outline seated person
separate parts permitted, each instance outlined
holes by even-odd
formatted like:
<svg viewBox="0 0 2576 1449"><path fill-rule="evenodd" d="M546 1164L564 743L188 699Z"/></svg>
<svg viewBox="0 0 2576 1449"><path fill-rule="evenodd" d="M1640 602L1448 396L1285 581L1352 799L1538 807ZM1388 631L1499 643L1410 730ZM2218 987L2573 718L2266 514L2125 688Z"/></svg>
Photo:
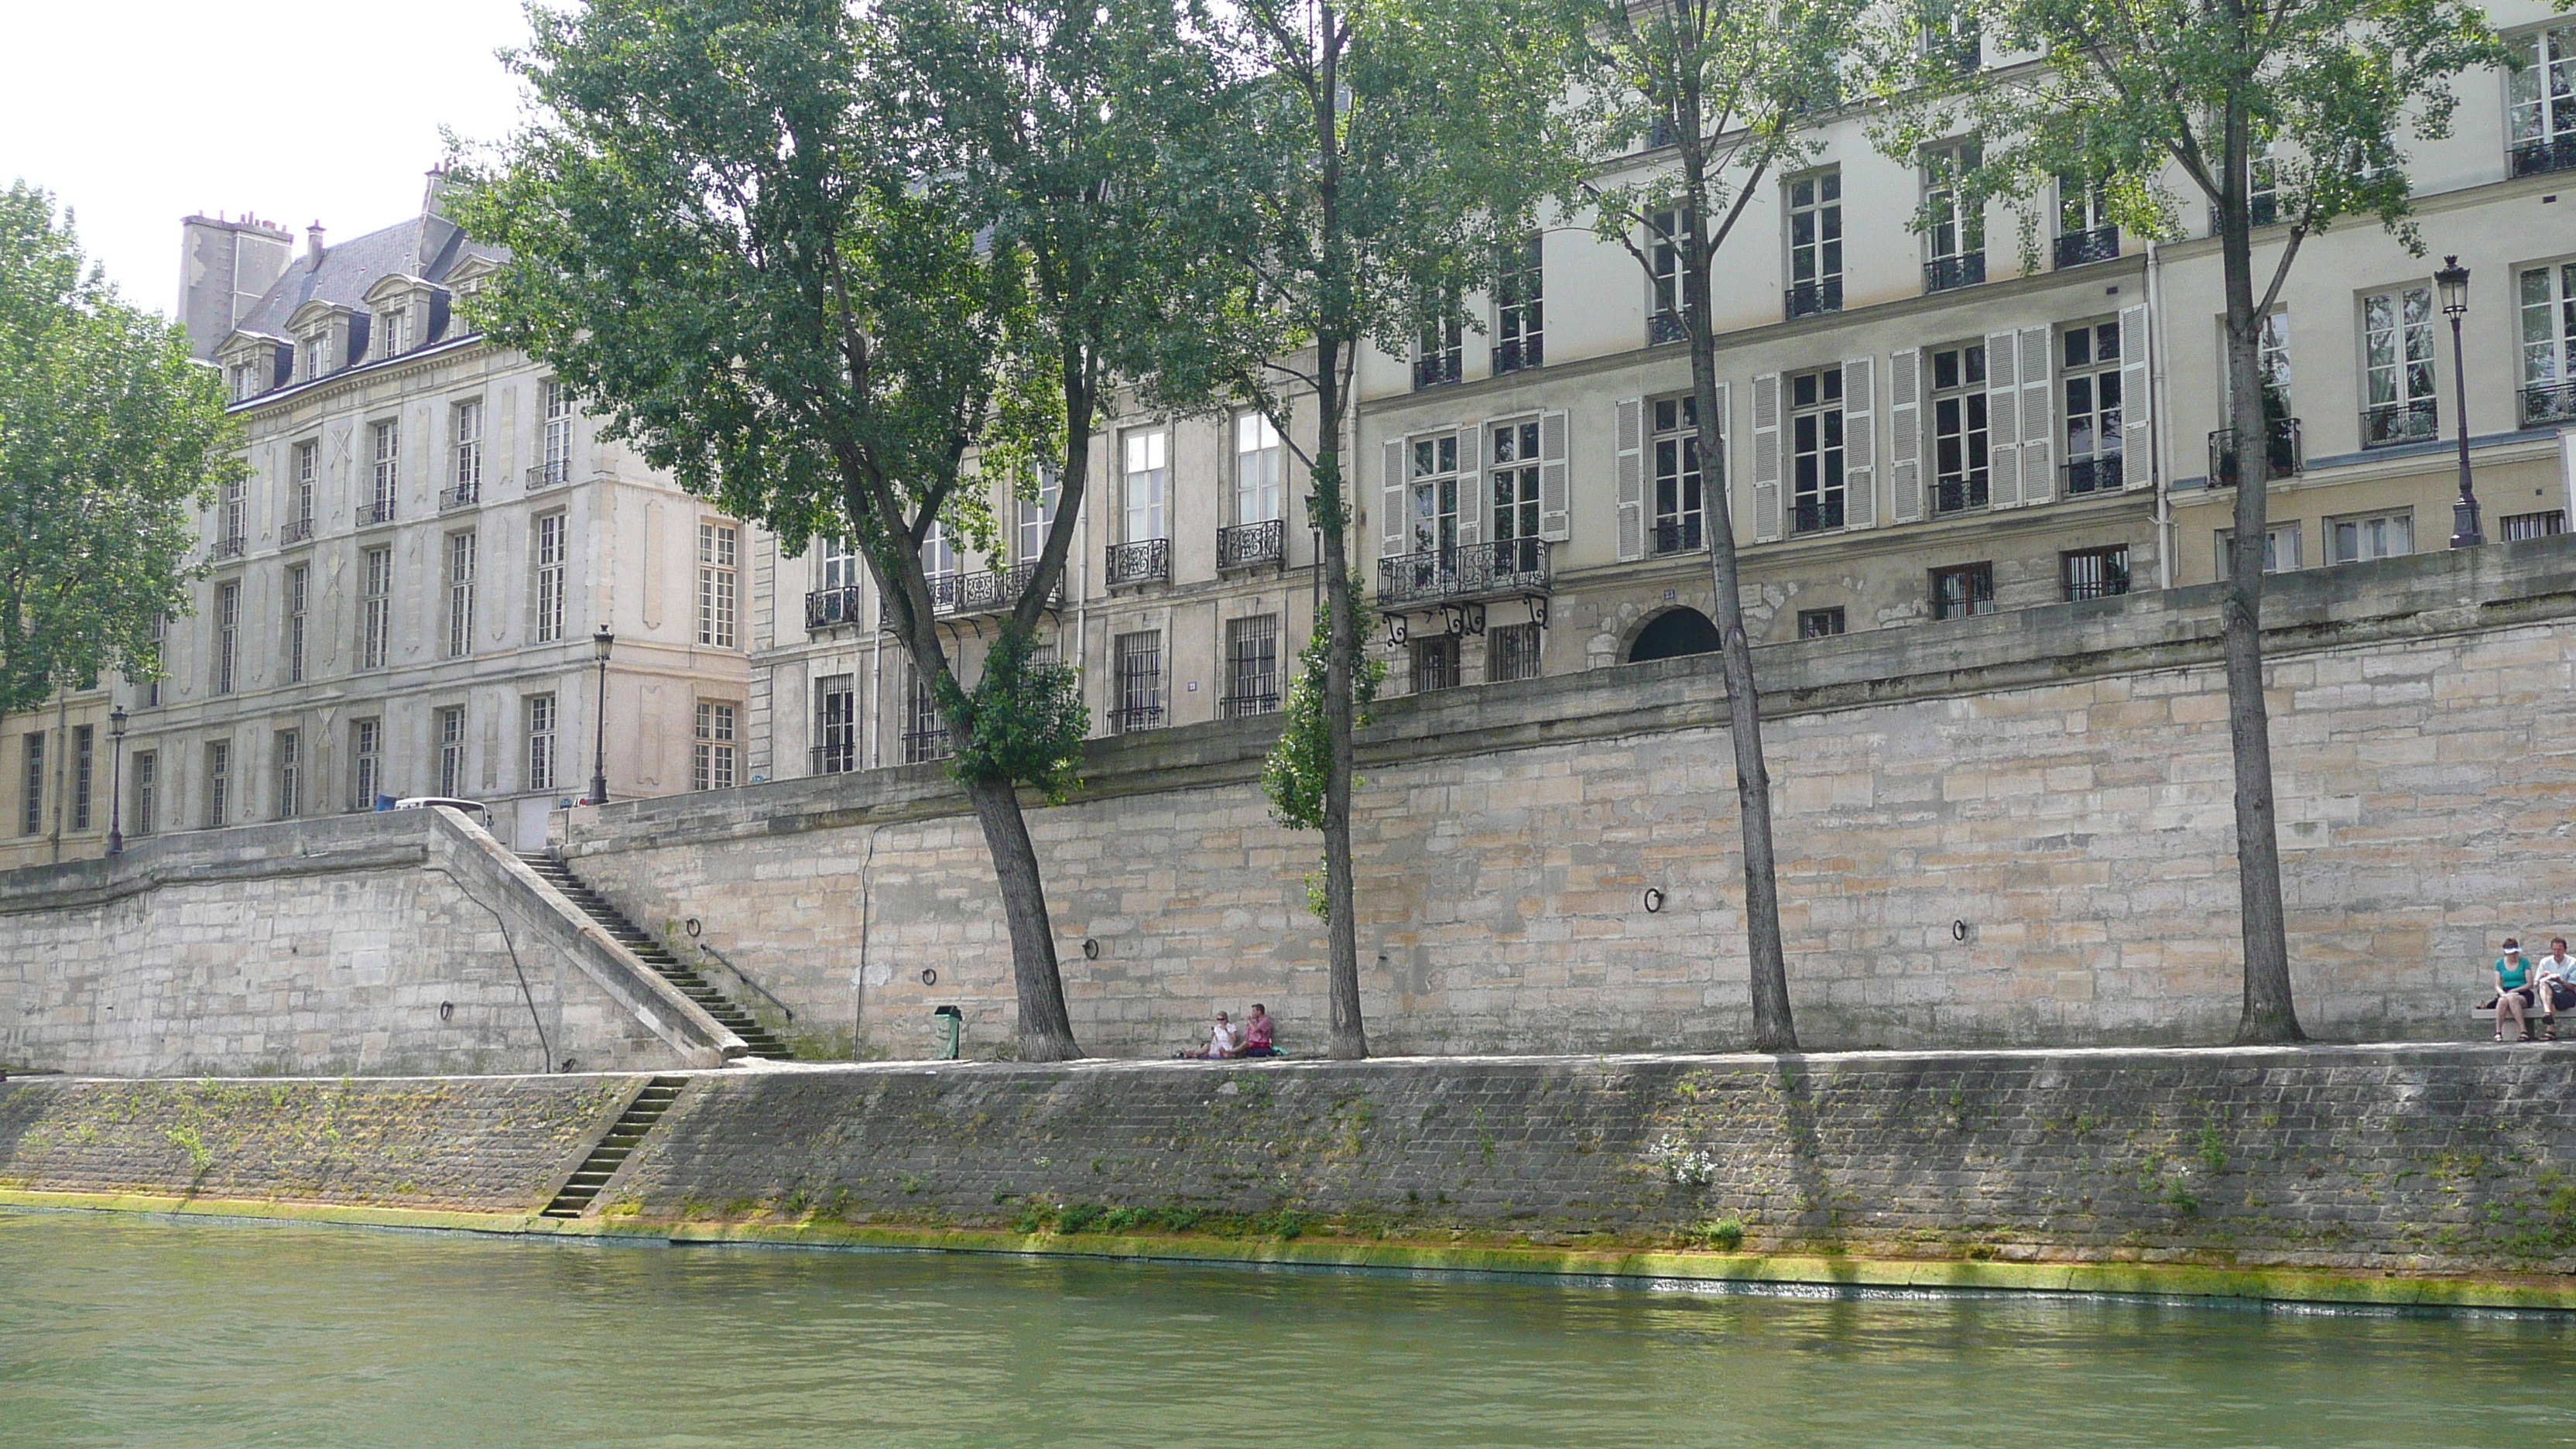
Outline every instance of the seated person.
<svg viewBox="0 0 2576 1449"><path fill-rule="evenodd" d="M2546 1025L2545 1036L2556 1041L2555 1013L2562 1010L2576 1010L2576 959L2570 959L2565 938L2552 938L2550 954L2534 962L2538 975L2537 986Z"/></svg>
<svg viewBox="0 0 2576 1449"><path fill-rule="evenodd" d="M2528 1015L2537 1007L2537 996L2531 964L2523 957L2516 938L2506 938L2502 953L2493 966L2497 987L2495 1041L2505 1041L2505 1022L2512 1020L2522 1041L2534 1040Z"/></svg>
<svg viewBox="0 0 2576 1449"><path fill-rule="evenodd" d="M1245 1024L1242 1044L1236 1055L1244 1058L1278 1056L1274 1041L1275 1024L1262 1004L1255 1002Z"/></svg>
<svg viewBox="0 0 2576 1449"><path fill-rule="evenodd" d="M1227 1059L1238 1055L1239 1039L1234 1028L1230 1025L1227 1013L1221 1010L1216 1013L1207 1043L1201 1050L1182 1054L1187 1058L1209 1060Z"/></svg>

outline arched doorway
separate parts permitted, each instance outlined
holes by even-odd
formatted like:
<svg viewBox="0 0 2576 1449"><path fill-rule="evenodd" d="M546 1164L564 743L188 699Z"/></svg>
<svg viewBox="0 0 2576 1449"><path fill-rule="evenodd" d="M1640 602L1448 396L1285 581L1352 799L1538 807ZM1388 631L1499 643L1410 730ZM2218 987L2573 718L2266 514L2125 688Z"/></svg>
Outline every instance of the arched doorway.
<svg viewBox="0 0 2576 1449"><path fill-rule="evenodd" d="M1720 633L1707 616L1692 608L1680 607L1659 614L1640 631L1630 648L1627 662L1642 662L1715 652L1720 646Z"/></svg>

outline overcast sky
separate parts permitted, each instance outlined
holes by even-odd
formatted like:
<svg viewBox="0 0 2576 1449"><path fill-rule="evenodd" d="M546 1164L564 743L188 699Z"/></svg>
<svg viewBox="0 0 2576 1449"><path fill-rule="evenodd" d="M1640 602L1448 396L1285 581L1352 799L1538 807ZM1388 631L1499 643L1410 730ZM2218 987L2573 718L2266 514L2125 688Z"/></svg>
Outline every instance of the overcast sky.
<svg viewBox="0 0 2576 1449"><path fill-rule="evenodd" d="M426 7L375 0L250 0L246 3L153 3L149 0L0 0L0 45L15 61L0 92L0 186L23 177L75 211L82 242L128 299L168 313L177 291L180 218L194 212L256 215L285 224L301 246L304 227L318 219L335 239L350 237L403 219L417 211L426 170L440 158L442 124L483 140L505 134L517 116L517 88L493 54L525 39L522 0L444 0Z"/></svg>

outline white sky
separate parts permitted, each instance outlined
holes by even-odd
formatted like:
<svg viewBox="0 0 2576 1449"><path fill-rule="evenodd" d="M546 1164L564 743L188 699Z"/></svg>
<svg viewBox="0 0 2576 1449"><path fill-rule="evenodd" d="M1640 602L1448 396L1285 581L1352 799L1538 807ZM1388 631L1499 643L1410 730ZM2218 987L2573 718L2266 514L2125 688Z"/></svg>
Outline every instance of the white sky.
<svg viewBox="0 0 2576 1449"><path fill-rule="evenodd" d="M301 248L304 227L318 218L335 240L356 236L415 214L426 170L442 156L441 125L478 140L498 139L517 120L517 88L493 54L526 38L521 0L444 0L432 5L398 5L379 0L0 0L0 51L14 60L0 94L0 187L23 177L75 212L82 244L129 300L167 313L174 307L179 265L179 220L189 213L255 214L286 225Z"/></svg>

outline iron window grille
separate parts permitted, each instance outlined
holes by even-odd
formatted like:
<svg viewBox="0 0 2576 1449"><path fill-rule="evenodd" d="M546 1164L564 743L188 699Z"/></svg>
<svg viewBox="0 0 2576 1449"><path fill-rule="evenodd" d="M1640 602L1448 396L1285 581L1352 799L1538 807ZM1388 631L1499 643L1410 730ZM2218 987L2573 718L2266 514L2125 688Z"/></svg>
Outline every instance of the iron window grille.
<svg viewBox="0 0 2576 1449"><path fill-rule="evenodd" d="M1498 627L1488 633L1488 675L1492 682L1509 682L1537 678L1541 672L1541 643L1539 627L1534 623Z"/></svg>
<svg viewBox="0 0 2576 1449"><path fill-rule="evenodd" d="M2066 598L2071 602L2128 594L2131 582L2127 545L2109 547L2071 552L2062 555L2062 574Z"/></svg>
<svg viewBox="0 0 2576 1449"><path fill-rule="evenodd" d="M1846 609L1840 607L1799 611L1797 617L1798 638L1811 639L1839 636L1847 631Z"/></svg>
<svg viewBox="0 0 2576 1449"><path fill-rule="evenodd" d="M1417 694L1456 688L1461 683L1459 639L1452 634L1412 640L1412 690Z"/></svg>
<svg viewBox="0 0 2576 1449"><path fill-rule="evenodd" d="M1158 728L1165 722L1161 670L1161 632L1148 630L1118 635L1113 642L1113 667L1116 704L1111 711L1112 732L1123 734Z"/></svg>
<svg viewBox="0 0 2576 1449"><path fill-rule="evenodd" d="M1993 613L1995 609L1994 580L1990 562L1933 570L1930 590L1935 620L1948 620Z"/></svg>
<svg viewBox="0 0 2576 1449"><path fill-rule="evenodd" d="M1279 635L1277 614L1234 619L1228 623L1226 692L1220 702L1220 717L1232 719L1274 712L1280 707Z"/></svg>

